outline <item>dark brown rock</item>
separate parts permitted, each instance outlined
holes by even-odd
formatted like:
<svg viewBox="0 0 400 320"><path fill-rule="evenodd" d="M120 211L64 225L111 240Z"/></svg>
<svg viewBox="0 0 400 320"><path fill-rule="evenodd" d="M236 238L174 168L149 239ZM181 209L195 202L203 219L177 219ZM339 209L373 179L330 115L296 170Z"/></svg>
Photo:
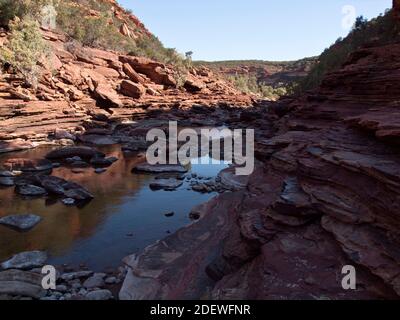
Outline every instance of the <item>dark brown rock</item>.
<svg viewBox="0 0 400 320"><path fill-rule="evenodd" d="M46 158L51 160L58 159L64 159L71 158L76 156L80 157L84 159L90 159L97 156L104 157L104 154L100 152L95 149L88 147L79 147L73 146L75 147L67 147L59 149L54 150L50 152L46 155Z"/></svg>

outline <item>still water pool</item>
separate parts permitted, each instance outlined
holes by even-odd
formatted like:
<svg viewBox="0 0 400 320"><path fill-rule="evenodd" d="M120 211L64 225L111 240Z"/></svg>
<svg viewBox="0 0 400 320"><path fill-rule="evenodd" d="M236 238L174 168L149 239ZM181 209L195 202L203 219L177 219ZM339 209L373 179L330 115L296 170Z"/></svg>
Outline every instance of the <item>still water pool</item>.
<svg viewBox="0 0 400 320"><path fill-rule="evenodd" d="M119 160L104 173L99 175L95 173L93 168L84 169L82 173L73 173L70 168L62 167L53 170L53 175L78 183L88 189L96 198L83 208L69 207L49 198L25 199L15 193L13 188L0 188L0 216L31 213L41 216L43 220L33 229L25 233L15 231L0 225L0 261L22 251L45 250L50 255L49 263L56 265L66 264L76 267L83 264L95 271L100 271L121 265L121 259L128 255L139 252L149 245L190 223L189 214L193 207L207 201L217 194L203 194L192 191L188 181L175 191L152 191L148 184L154 179L153 175L132 174L131 170L135 165L137 158L125 158L118 145L101 149L108 156L118 156ZM213 177L229 165L221 163L219 164L192 164L188 175L195 173L203 177ZM9 158L42 158L51 150L47 147L0 156L0 163ZM176 214L172 217L166 217L165 214L172 211Z"/></svg>

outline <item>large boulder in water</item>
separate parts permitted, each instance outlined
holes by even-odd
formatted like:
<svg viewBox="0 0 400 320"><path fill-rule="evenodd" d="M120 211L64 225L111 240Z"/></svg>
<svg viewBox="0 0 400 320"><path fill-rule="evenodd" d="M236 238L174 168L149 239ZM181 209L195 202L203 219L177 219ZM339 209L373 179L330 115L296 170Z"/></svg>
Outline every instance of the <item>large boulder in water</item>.
<svg viewBox="0 0 400 320"><path fill-rule="evenodd" d="M26 231L31 229L35 226L41 221L41 217L31 214L25 214L23 215L12 215L1 218L0 219L0 225L3 225L11 228L16 229L19 231Z"/></svg>
<svg viewBox="0 0 400 320"><path fill-rule="evenodd" d="M54 194L67 197L79 201L87 201L93 199L94 197L89 191L80 185L76 183L68 181L58 177L52 176L37 176L36 178L38 182L41 186L43 188L48 192Z"/></svg>
<svg viewBox="0 0 400 320"><path fill-rule="evenodd" d="M64 159L71 158L76 156L87 159L90 159L94 157L104 157L105 155L101 152L93 148L84 146L75 146L71 147L66 147L59 149L54 150L50 152L46 155L46 158L51 160L58 159Z"/></svg>
<svg viewBox="0 0 400 320"><path fill-rule="evenodd" d="M44 188L30 184L18 184L15 189L17 193L23 196L34 197L43 196L46 194L46 190Z"/></svg>
<svg viewBox="0 0 400 320"><path fill-rule="evenodd" d="M143 163L136 166L132 171L133 173L138 172L153 174L172 173L186 173L188 170L184 167L181 165L152 165L147 163Z"/></svg>

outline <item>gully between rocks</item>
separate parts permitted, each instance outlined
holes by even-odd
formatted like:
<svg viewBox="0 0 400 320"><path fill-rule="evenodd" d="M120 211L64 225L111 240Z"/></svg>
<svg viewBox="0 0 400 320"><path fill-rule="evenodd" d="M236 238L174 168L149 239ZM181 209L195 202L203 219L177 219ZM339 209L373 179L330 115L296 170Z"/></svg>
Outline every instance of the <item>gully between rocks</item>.
<svg viewBox="0 0 400 320"><path fill-rule="evenodd" d="M228 167L225 163L208 165L200 164L190 165L186 174L180 176L177 184L172 191L150 189L150 186L157 175L151 174L131 173L132 168L138 163L138 156L124 156L119 145L97 148L110 157L115 157L119 159L103 173L96 173L93 167L75 169L65 164L53 169L52 175L78 184L84 187L94 196L93 200L83 206L68 206L52 196L27 198L17 194L12 187L0 187L0 218L10 215L33 214L42 217L41 222L28 232L18 232L0 224L0 262L13 255L24 251L39 250L46 251L49 255L48 263L56 266L67 265L74 268L83 265L95 271L103 271L108 268L115 268L121 265L123 257L140 251L191 222L189 215L192 208L207 201L216 194L215 190L202 190L198 187L213 181L220 171ZM0 156L0 164L12 158L41 159L53 149L46 147Z"/></svg>

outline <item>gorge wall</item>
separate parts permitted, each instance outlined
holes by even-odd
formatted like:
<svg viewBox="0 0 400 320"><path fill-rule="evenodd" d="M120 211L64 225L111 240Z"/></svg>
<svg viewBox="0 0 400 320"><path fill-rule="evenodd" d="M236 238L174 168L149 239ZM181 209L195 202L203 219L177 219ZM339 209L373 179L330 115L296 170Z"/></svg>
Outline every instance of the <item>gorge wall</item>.
<svg viewBox="0 0 400 320"><path fill-rule="evenodd" d="M40 62L43 70L37 89L26 88L23 83L23 79L12 73L2 73L0 80L0 153L14 151L49 143L61 144L69 142L62 138L69 134L82 133L93 127L107 128L111 123L137 120L153 113L169 112L173 109L186 109L194 105L211 106L250 106L253 102L252 98L238 91L207 68L191 68L184 76L183 86L177 86L178 71L171 65L167 65L145 58L125 55L98 49L71 45L64 34L43 30L43 36L51 50L50 58ZM3 46L8 40L8 34L3 31L0 35L0 42Z"/></svg>
<svg viewBox="0 0 400 320"><path fill-rule="evenodd" d="M202 298L225 299L398 299L400 295L400 110L400 44L394 43L383 46L366 46L353 53L341 69L327 76L319 89L296 100L285 99L269 106L269 112L257 108L242 112L241 116L232 115L231 124L241 128L256 128L256 153L259 161L256 172L250 176L246 187L240 191L224 194L195 209L201 218L195 223L147 249L142 255L126 257L125 262L130 268L120 295L120 299L197 299ZM342 267L350 264L357 269L357 289L345 291L342 287Z"/></svg>

